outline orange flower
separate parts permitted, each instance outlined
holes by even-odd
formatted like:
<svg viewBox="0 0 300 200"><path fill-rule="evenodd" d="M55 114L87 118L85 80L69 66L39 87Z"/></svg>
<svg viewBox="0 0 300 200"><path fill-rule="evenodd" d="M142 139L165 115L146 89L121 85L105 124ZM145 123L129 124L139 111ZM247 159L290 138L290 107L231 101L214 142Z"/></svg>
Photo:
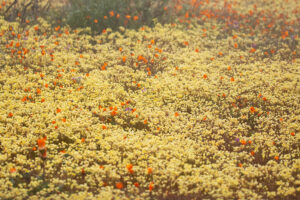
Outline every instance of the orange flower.
<svg viewBox="0 0 300 200"><path fill-rule="evenodd" d="M179 113L177 112L175 112L175 116L178 117L179 115Z"/></svg>
<svg viewBox="0 0 300 200"><path fill-rule="evenodd" d="M251 155L254 156L255 154L255 152L253 151L251 151Z"/></svg>
<svg viewBox="0 0 300 200"><path fill-rule="evenodd" d="M238 44L236 43L234 43L234 48L238 48Z"/></svg>
<svg viewBox="0 0 300 200"><path fill-rule="evenodd" d="M58 27L55 27L55 31L58 31L60 28L60 26L56 26Z"/></svg>
<svg viewBox="0 0 300 200"><path fill-rule="evenodd" d="M85 142L85 138L81 138L81 142L84 143Z"/></svg>
<svg viewBox="0 0 300 200"><path fill-rule="evenodd" d="M234 77L231 77L230 81L231 79L231 82L234 82Z"/></svg>
<svg viewBox="0 0 300 200"><path fill-rule="evenodd" d="M66 122L66 118L62 118L62 121L65 122Z"/></svg>
<svg viewBox="0 0 300 200"><path fill-rule="evenodd" d="M244 145L246 145L246 141L245 140L241 140L241 143Z"/></svg>
<svg viewBox="0 0 300 200"><path fill-rule="evenodd" d="M16 168L12 167L14 168L10 168L9 172L11 173L15 173L16 172Z"/></svg>
<svg viewBox="0 0 300 200"><path fill-rule="evenodd" d="M279 160L279 157L277 156L274 157L275 160Z"/></svg>
<svg viewBox="0 0 300 200"><path fill-rule="evenodd" d="M109 13L110 17L113 17L114 15L114 11L110 11Z"/></svg>
<svg viewBox="0 0 300 200"><path fill-rule="evenodd" d="M57 113L61 112L61 109L57 108L56 110L56 114Z"/></svg>
<svg viewBox="0 0 300 200"><path fill-rule="evenodd" d="M144 124L147 124L147 120L144 120Z"/></svg>
<svg viewBox="0 0 300 200"><path fill-rule="evenodd" d="M126 56L123 56L122 59L123 63L127 62L126 61Z"/></svg>
<svg viewBox="0 0 300 200"><path fill-rule="evenodd" d="M13 113L11 112L9 112L8 117L11 117L9 118L13 117Z"/></svg>
<svg viewBox="0 0 300 200"><path fill-rule="evenodd" d="M98 20L96 19L94 19L94 23L98 23Z"/></svg>
<svg viewBox="0 0 300 200"><path fill-rule="evenodd" d="M37 94L41 94L41 90L38 88L37 87L36 92Z"/></svg>
<svg viewBox="0 0 300 200"><path fill-rule="evenodd" d="M152 191L154 187L154 183L152 181L149 185L149 191L151 192Z"/></svg>
<svg viewBox="0 0 300 200"><path fill-rule="evenodd" d="M129 173L133 174L134 173L133 166L132 164L129 164L125 167L128 169Z"/></svg>
<svg viewBox="0 0 300 200"><path fill-rule="evenodd" d="M135 181L134 186L138 188L139 187L139 183L137 181L136 183Z"/></svg>
<svg viewBox="0 0 300 200"><path fill-rule="evenodd" d="M116 186L118 189L122 189L123 188L123 184L120 182L118 182L117 181Z"/></svg>
<svg viewBox="0 0 300 200"><path fill-rule="evenodd" d="M280 118L281 123L283 120L283 118Z"/></svg>
<svg viewBox="0 0 300 200"><path fill-rule="evenodd" d="M131 164L129 164L125 167L129 170L133 168L133 165Z"/></svg>
<svg viewBox="0 0 300 200"><path fill-rule="evenodd" d="M114 109L111 113L111 116L113 116L117 115L117 113Z"/></svg>
<svg viewBox="0 0 300 200"><path fill-rule="evenodd" d="M149 167L147 170L148 174L152 174L153 170L153 169Z"/></svg>
<svg viewBox="0 0 300 200"><path fill-rule="evenodd" d="M250 53L253 53L257 50L255 48L251 48L250 51Z"/></svg>
<svg viewBox="0 0 300 200"><path fill-rule="evenodd" d="M128 20L132 17L129 15L124 16L127 18L125 19L129 19Z"/></svg>
<svg viewBox="0 0 300 200"><path fill-rule="evenodd" d="M255 112L255 108L254 107L250 107L250 112L253 113Z"/></svg>
<svg viewBox="0 0 300 200"><path fill-rule="evenodd" d="M140 18L138 16L134 16L133 19L135 21L136 21Z"/></svg>
<svg viewBox="0 0 300 200"><path fill-rule="evenodd" d="M38 145L38 149L41 150L45 149L45 146L46 142L44 138L40 139L37 140Z"/></svg>
<svg viewBox="0 0 300 200"><path fill-rule="evenodd" d="M25 95L22 99L22 102L24 102L28 99L27 98Z"/></svg>
<svg viewBox="0 0 300 200"><path fill-rule="evenodd" d="M104 130L108 128L104 125L102 125L102 129Z"/></svg>
<svg viewBox="0 0 300 200"><path fill-rule="evenodd" d="M295 136L295 133L293 132L291 132L291 136Z"/></svg>
<svg viewBox="0 0 300 200"><path fill-rule="evenodd" d="M203 76L204 79L207 79L207 75L205 73Z"/></svg>

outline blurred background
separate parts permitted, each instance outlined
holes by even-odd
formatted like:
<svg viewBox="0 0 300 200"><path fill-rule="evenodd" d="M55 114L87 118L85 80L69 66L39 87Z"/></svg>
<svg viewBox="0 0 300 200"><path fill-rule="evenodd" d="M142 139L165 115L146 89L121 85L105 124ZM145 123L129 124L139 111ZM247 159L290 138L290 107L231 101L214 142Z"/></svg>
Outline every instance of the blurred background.
<svg viewBox="0 0 300 200"><path fill-rule="evenodd" d="M28 24L33 23L40 17L44 18L54 26L61 25L69 25L73 28L84 27L90 26L93 31L100 32L109 27L109 28L114 29L120 26L124 26L128 28L137 28L144 25L151 26L153 25L153 19L157 19L161 23L169 23L174 21L176 16L183 16L195 8L205 4L205 1L189 0L8 0L1 2L0 14L3 15L6 20L11 21L19 20Z"/></svg>

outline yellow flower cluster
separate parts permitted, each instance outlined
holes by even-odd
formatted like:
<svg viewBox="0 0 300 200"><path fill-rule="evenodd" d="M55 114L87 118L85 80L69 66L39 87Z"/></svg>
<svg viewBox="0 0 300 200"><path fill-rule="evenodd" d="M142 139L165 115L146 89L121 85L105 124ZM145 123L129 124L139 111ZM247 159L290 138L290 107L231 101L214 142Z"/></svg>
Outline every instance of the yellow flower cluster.
<svg viewBox="0 0 300 200"><path fill-rule="evenodd" d="M75 30L65 27L56 32L41 18L39 24L21 32L20 38L12 37L12 32L18 33L22 28L19 23L10 23L1 18L0 23L1 38L0 81L0 173L1 199L62 199L66 198L91 199L149 199L185 197L189 199L232 199L295 198L299 190L299 133L300 111L299 58L284 61L281 57L263 58L263 52L258 50L252 54L246 46L252 42L252 38L240 34L238 40L241 48L233 48L234 38L224 36L218 22L198 24L194 22L187 30L180 24L164 25L158 24L153 28L143 27L137 31L120 28L118 33L110 30L101 35L91 36L89 28ZM288 47L281 52L291 53Z"/></svg>

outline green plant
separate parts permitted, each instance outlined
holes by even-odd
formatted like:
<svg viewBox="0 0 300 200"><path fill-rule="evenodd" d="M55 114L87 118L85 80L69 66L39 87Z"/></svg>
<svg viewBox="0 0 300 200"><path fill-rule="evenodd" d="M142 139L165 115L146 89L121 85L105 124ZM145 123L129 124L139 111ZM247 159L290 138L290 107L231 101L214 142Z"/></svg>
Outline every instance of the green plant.
<svg viewBox="0 0 300 200"><path fill-rule="evenodd" d="M70 0L67 14L65 23L69 25L73 28L90 26L93 31L97 32L101 32L107 28L117 29L120 26L124 26L128 28L137 28L143 25L152 26L154 18L158 18L161 23L168 22L170 21L164 9L169 4L170 0L155 1L147 0L89 0Z"/></svg>

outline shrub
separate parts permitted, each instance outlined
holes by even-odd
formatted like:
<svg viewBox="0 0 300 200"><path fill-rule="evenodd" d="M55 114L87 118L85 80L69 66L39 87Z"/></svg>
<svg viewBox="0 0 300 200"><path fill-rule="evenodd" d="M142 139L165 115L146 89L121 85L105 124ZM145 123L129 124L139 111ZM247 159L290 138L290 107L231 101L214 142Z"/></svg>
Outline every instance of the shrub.
<svg viewBox="0 0 300 200"><path fill-rule="evenodd" d="M65 1L41 0L12 0L7 2L3 0L0 6L0 14L2 17L3 15L6 20L10 21L14 21L18 19L23 23L27 22L28 23L35 20L39 17L47 17L50 19L48 20L55 18L54 16L58 16L59 8L61 13L64 11L60 9L63 7Z"/></svg>
<svg viewBox="0 0 300 200"><path fill-rule="evenodd" d="M81 27L90 26L92 30L97 32L102 31L108 27L114 29L120 26L124 26L130 28L136 28L142 25L153 26L153 18L159 18L159 21L164 22L168 22L172 19L167 16L166 9L167 5L169 4L170 0L155 1L147 0L139 1L141 0L86 0L70 0L68 9L68 13L65 22L74 28Z"/></svg>

